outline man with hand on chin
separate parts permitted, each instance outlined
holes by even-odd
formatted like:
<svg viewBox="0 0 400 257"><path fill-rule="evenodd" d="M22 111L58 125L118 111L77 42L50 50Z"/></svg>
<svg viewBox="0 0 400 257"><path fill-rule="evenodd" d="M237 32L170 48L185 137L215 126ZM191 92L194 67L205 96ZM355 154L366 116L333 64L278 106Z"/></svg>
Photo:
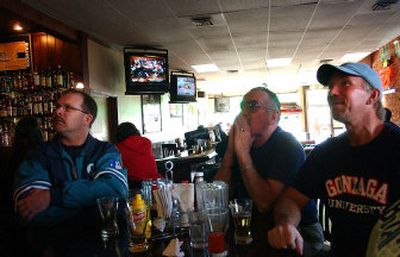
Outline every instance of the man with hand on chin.
<svg viewBox="0 0 400 257"><path fill-rule="evenodd" d="M278 125L280 117L280 103L276 94L266 88L258 87L252 89L245 95L241 104L241 113L237 116L229 134L227 150L224 156L222 164L214 179L224 181L229 184L232 198L252 198L255 208L252 225L256 232L253 238L257 238L254 243L259 243L263 247L267 247L267 241L266 237L268 229L272 227L273 220L272 210L278 197L289 183L293 182L298 170L305 158L304 150L297 140L289 133L282 130ZM323 242L322 230L317 219L315 202L311 202L304 209L301 227L306 239L306 256L310 256L321 249Z"/></svg>

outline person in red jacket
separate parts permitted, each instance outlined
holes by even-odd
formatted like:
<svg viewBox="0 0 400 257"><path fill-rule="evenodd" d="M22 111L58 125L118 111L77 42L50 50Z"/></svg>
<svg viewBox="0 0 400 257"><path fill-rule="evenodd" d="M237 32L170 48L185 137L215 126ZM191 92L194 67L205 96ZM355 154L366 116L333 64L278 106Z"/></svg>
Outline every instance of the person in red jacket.
<svg viewBox="0 0 400 257"><path fill-rule="evenodd" d="M146 179L156 179L161 177L158 172L154 155L152 151L151 142L148 138L141 136L139 131L134 124L127 122L123 122L118 126L116 136L116 145L120 152L121 153L123 165L128 169L128 177L129 187L132 189L140 188L141 182Z"/></svg>

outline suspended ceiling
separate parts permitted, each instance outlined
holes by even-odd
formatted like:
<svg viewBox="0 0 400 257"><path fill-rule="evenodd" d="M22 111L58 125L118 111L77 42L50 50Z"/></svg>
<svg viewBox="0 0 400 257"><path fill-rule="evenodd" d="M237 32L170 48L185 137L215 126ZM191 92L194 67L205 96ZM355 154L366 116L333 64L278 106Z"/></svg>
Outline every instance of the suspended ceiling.
<svg viewBox="0 0 400 257"><path fill-rule="evenodd" d="M137 45L164 48L169 50L169 68L193 71L191 65L213 63L220 67L218 72L195 74L200 81L200 88L210 93L221 94L239 94L250 88L264 83L276 91L290 91L302 84L315 83L315 72L321 62L341 63L344 53L373 52L400 34L400 8L398 3L387 6L377 5L377 1L359 0L201 0L32 0L22 0L22 2L64 23L114 47ZM292 58L291 65L279 68L266 68L265 61L271 58Z"/></svg>

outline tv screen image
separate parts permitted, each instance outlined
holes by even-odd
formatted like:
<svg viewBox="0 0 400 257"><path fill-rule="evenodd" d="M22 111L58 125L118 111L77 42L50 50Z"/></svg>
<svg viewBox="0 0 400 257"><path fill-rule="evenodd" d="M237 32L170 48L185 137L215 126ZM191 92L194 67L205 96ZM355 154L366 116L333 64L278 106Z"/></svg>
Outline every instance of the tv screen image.
<svg viewBox="0 0 400 257"><path fill-rule="evenodd" d="M134 82L144 83L153 82L161 82L167 80L167 74L165 71L166 64L165 62L165 58L158 56L130 56L130 69L131 81Z"/></svg>
<svg viewBox="0 0 400 257"><path fill-rule="evenodd" d="M196 93L197 95L196 86L196 79L193 73L189 73L175 72L171 72L170 80L171 80L169 91L170 95L170 103L181 103L196 102Z"/></svg>
<svg viewBox="0 0 400 257"><path fill-rule="evenodd" d="M168 50L152 49L149 50L145 49L134 49L126 48L124 51L125 68L126 88L125 94L129 95L132 94L162 94L168 91L169 86L168 55Z"/></svg>
<svg viewBox="0 0 400 257"><path fill-rule="evenodd" d="M195 81L194 77L177 77L177 95L188 96L194 96L196 92L195 91Z"/></svg>

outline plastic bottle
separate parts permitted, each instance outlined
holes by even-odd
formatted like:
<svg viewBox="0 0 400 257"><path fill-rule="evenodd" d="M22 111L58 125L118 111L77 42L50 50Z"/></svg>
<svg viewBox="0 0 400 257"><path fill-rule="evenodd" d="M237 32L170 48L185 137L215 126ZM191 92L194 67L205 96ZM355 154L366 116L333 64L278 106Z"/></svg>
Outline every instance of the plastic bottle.
<svg viewBox="0 0 400 257"><path fill-rule="evenodd" d="M146 226L148 218L147 217L147 208L145 203L142 198L141 194L136 194L132 202L131 209L134 223L135 227L131 236L130 241L130 250L132 253L141 252L147 251L148 245L145 233L146 231Z"/></svg>

